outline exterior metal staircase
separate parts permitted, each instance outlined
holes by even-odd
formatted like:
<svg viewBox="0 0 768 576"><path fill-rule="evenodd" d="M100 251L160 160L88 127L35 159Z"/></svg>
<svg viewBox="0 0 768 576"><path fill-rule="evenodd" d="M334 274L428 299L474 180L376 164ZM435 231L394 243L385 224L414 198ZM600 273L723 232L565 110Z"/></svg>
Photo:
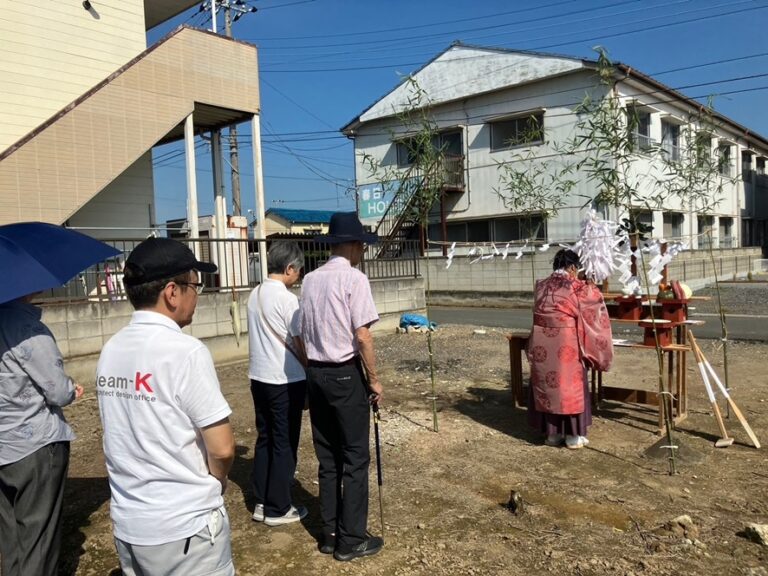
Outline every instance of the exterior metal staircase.
<svg viewBox="0 0 768 576"><path fill-rule="evenodd" d="M378 245L369 249L368 257L379 258L398 258L403 256L406 242L418 239L419 227L419 212L425 210L417 204L423 196L418 193L427 176L420 174L406 173L399 188L374 231L379 235L380 241ZM464 156L448 156L443 159L442 173L440 177L442 184L442 192L463 192L465 188L464 183ZM425 209L431 210L431 206Z"/></svg>

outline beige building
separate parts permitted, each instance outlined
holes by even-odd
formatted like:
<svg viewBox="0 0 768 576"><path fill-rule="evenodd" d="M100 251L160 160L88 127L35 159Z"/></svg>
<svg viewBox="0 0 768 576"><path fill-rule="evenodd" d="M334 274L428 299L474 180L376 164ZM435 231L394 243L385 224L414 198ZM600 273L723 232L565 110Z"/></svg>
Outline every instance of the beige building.
<svg viewBox="0 0 768 576"><path fill-rule="evenodd" d="M100 0L96 2L33 0L26 2L1 0L3 17L0 21L0 166L0 224L36 220L82 228L99 237L141 237L155 224L152 155L153 146L184 138L186 142L188 221L197 224L194 135L244 121L252 122L254 141L258 140L260 104L256 47L205 31L182 26L152 46L146 47L146 31L198 3L190 0ZM254 156L260 166L260 147L254 145ZM222 196L216 207L227 216ZM254 185L259 193L262 184L258 173ZM198 235L195 225L189 236Z"/></svg>
<svg viewBox="0 0 768 576"><path fill-rule="evenodd" d="M298 234L317 235L327 233L329 224L333 211L271 208L266 211L265 229L267 236L275 234Z"/></svg>

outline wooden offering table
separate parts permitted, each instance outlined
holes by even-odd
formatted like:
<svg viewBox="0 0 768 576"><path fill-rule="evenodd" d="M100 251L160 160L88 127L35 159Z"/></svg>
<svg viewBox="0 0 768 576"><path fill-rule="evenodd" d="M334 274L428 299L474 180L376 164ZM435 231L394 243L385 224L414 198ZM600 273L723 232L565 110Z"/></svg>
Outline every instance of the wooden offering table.
<svg viewBox="0 0 768 576"><path fill-rule="evenodd" d="M526 406L526 400L523 387L522 358L524 356L530 334L525 332L524 334L510 334L506 336L509 341L510 361L510 380L514 406Z"/></svg>
<svg viewBox="0 0 768 576"><path fill-rule="evenodd" d="M676 324L673 330L675 335L674 342L660 347L662 352L660 369L666 380L668 390L672 395L666 399L666 405L672 416L674 424L678 424L687 418L687 382L686 355L691 349L687 342L687 326L690 321ZM658 407L658 423L660 432L664 427L663 409L660 401L661 389L651 390L608 386L603 384L600 373L596 387L593 379L593 402L599 410L601 400L606 400L647 405ZM614 348L630 348L634 350L643 350L655 352L655 345L649 345L644 343L615 339Z"/></svg>
<svg viewBox="0 0 768 576"><path fill-rule="evenodd" d="M667 405L672 415L674 424L678 424L687 418L687 377L686 362L687 354L691 349L687 341L687 331L689 325L702 325L703 321L686 320L682 322L672 323L673 342L661 346L662 356L661 372L666 379L668 389L672 395L667 400ZM602 372L590 369L590 376L593 406L599 411L601 402L605 400L640 404L658 407L658 423L660 432L664 427L663 409L660 400L660 390L653 390L610 386L603 383L604 377ZM523 376L523 358L529 337L529 333L507 334L510 354L510 381L514 406L527 406ZM655 345L648 345L644 343L615 339L613 344L617 348L629 348L639 351L655 351ZM612 319L612 322L638 325L642 320L628 320Z"/></svg>

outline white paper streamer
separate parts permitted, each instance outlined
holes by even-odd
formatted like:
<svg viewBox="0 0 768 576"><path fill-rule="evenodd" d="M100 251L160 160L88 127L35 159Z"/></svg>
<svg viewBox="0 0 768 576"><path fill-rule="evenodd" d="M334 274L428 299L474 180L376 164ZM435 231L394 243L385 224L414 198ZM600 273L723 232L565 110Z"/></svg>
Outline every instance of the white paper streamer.
<svg viewBox="0 0 768 576"><path fill-rule="evenodd" d="M448 252L447 257L446 265L446 269L449 269L451 267L453 259L455 252L456 242L453 242Z"/></svg>

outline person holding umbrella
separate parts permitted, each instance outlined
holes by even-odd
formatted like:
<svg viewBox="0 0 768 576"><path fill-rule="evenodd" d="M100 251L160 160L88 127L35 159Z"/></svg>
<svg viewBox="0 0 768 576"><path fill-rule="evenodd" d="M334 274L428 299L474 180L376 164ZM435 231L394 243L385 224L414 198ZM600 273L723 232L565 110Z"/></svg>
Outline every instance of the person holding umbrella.
<svg viewBox="0 0 768 576"><path fill-rule="evenodd" d="M355 212L332 214L328 234L316 237L314 241L332 244L331 257L327 263L306 275L303 282L300 306L302 335L308 360L307 375L310 416L315 450L319 463L318 474L323 537L318 549L323 553L332 554L336 560L345 561L378 553L383 547L383 539L367 533L370 408L368 402L377 403L381 400L383 389L376 372L376 359L370 327L379 319L367 277L354 267L360 263L367 243L375 243L378 235L366 233Z"/></svg>
<svg viewBox="0 0 768 576"><path fill-rule="evenodd" d="M52 333L42 321L42 310L30 302L39 291L61 285L88 266L120 252L108 246L76 232L45 223L21 223L0 227L0 269L9 272L0 286L0 535L0 573L6 576L54 576L58 571L63 496L69 461L70 443L75 437L61 410L83 395L83 388L66 375L62 356Z"/></svg>

